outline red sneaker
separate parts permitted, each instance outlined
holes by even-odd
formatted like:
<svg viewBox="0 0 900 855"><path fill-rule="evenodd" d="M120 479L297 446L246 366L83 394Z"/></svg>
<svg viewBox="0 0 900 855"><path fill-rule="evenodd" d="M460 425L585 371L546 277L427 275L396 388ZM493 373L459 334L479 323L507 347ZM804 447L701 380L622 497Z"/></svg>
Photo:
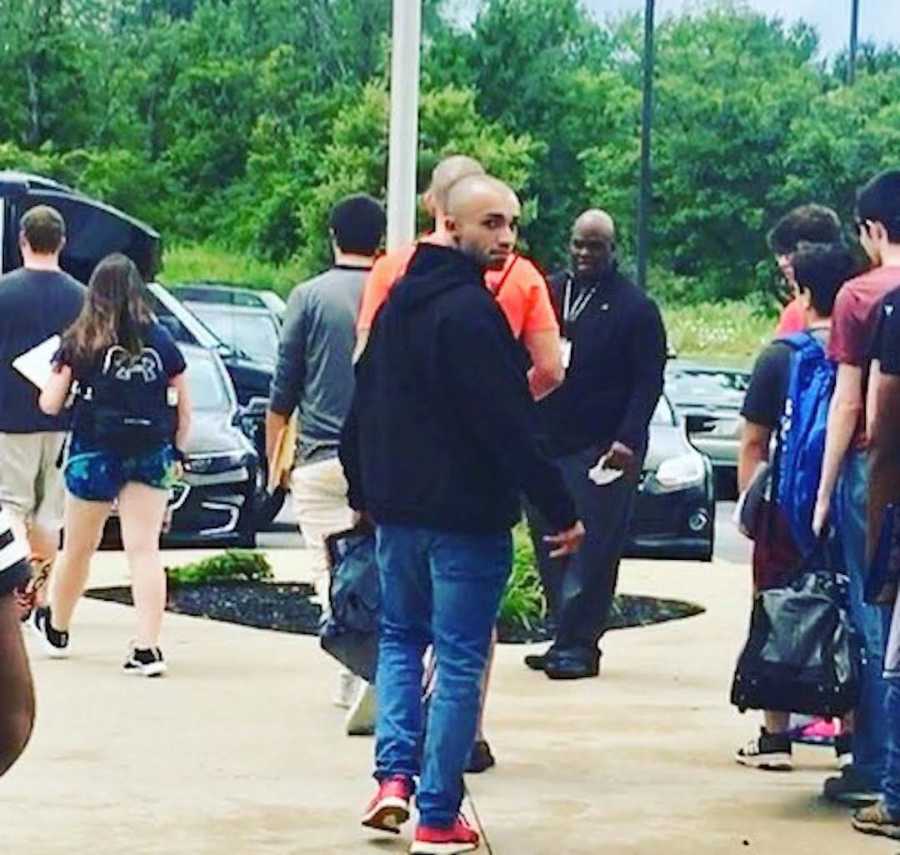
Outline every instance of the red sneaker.
<svg viewBox="0 0 900 855"><path fill-rule="evenodd" d="M474 851L478 848L480 840L478 833L470 827L464 817L460 815L453 826L449 828L437 828L420 825L416 830L415 839L410 850L411 855L455 855L459 853Z"/></svg>
<svg viewBox="0 0 900 855"><path fill-rule="evenodd" d="M362 819L362 825L371 828L392 833L399 834L400 826L410 818L409 803L412 793L412 784L409 778L398 776L383 780L376 794L370 802Z"/></svg>

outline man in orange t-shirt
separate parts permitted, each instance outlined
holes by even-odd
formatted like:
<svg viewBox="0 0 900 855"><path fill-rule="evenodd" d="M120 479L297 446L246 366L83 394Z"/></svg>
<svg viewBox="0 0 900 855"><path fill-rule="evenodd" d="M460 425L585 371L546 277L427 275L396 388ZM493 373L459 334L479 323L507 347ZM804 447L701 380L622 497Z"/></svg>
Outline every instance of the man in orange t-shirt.
<svg viewBox="0 0 900 855"><path fill-rule="evenodd" d="M528 377L534 399L542 398L560 385L564 377L561 354L558 323L544 277L532 262L520 255L512 254L502 270L485 272L485 283L494 295L509 324L513 334L528 351L532 364ZM414 243L389 253L376 262L366 282L357 323L357 356L364 350L368 335L378 311L387 299L394 284L403 274L418 245ZM423 202L435 221L435 230L421 238L419 242L450 244L452 239L444 232L444 208L449 188L462 177L485 172L476 161L459 155L442 160L435 169L429 189L424 195Z"/></svg>

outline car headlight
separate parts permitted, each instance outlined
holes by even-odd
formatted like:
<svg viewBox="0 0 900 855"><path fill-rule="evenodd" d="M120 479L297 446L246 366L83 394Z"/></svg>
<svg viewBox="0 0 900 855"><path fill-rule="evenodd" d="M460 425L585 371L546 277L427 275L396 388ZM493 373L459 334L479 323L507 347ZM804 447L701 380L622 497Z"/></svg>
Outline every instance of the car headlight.
<svg viewBox="0 0 900 855"><path fill-rule="evenodd" d="M247 452L240 450L228 451L230 452L190 455L186 458L184 466L186 472L198 474L215 474L238 468L246 464Z"/></svg>
<svg viewBox="0 0 900 855"><path fill-rule="evenodd" d="M705 477L705 471L704 458L699 453L691 452L662 461L655 474L655 480L660 491L666 492L682 489L702 483Z"/></svg>

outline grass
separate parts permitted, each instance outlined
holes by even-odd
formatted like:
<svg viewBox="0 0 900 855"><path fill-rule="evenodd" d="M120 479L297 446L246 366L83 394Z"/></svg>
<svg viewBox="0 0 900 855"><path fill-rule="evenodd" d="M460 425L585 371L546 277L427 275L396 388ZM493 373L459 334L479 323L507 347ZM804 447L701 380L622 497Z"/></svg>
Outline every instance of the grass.
<svg viewBox="0 0 900 855"><path fill-rule="evenodd" d="M749 366L759 350L773 338L777 318L760 312L757 308L747 303L738 301L706 302L689 306L664 306L663 313L670 345L680 357L699 357Z"/></svg>
<svg viewBox="0 0 900 855"><path fill-rule="evenodd" d="M162 273L159 278L165 284L198 281L217 281L257 288L274 290L286 297L294 286L307 277L307 273L295 264L278 265L255 258L249 255L207 244L192 245L178 245L165 248Z"/></svg>

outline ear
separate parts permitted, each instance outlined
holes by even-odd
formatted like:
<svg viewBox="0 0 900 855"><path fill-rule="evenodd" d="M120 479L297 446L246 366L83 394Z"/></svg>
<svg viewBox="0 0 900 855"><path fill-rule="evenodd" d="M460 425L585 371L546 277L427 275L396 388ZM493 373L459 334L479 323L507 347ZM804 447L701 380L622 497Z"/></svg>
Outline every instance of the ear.
<svg viewBox="0 0 900 855"><path fill-rule="evenodd" d="M876 243L882 244L888 242L888 235L886 227L879 221L869 221L867 222L870 238Z"/></svg>
<svg viewBox="0 0 900 855"><path fill-rule="evenodd" d="M458 230L458 226L455 218L449 215L445 215L443 221L445 230L451 234L456 234Z"/></svg>

